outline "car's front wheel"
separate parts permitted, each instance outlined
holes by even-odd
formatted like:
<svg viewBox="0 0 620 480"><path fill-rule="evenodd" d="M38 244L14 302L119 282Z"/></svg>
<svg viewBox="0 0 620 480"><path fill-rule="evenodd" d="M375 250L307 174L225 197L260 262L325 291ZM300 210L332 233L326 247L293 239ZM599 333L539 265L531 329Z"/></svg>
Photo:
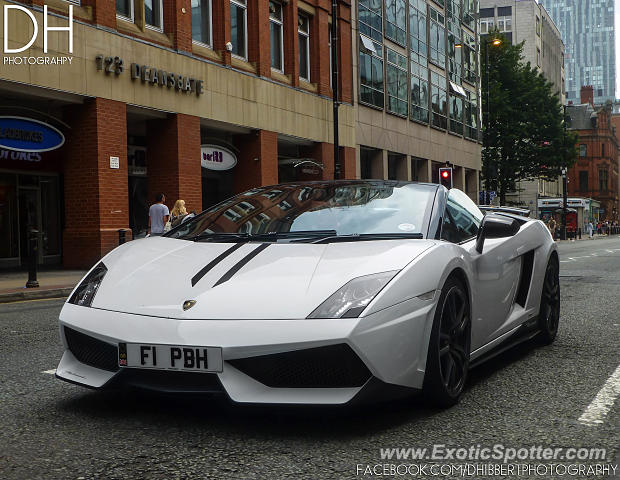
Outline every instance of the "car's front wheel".
<svg viewBox="0 0 620 480"><path fill-rule="evenodd" d="M443 286L436 310L429 345L424 386L424 395L431 404L448 407L457 403L464 387L467 377L469 366L471 331L471 322L469 298L462 282L455 277L450 277Z"/></svg>
<svg viewBox="0 0 620 480"><path fill-rule="evenodd" d="M538 319L538 327L540 331L540 339L545 344L551 344L555 339L558 331L560 311L560 295L559 272L559 264L556 256L552 256L548 263L545 273L541 297L541 301Z"/></svg>

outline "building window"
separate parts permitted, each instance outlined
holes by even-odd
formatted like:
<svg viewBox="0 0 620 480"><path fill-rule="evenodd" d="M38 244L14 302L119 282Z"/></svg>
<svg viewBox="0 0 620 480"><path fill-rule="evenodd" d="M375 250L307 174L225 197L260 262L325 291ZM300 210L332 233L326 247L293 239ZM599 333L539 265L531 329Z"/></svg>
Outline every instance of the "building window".
<svg viewBox="0 0 620 480"><path fill-rule="evenodd" d="M133 22L134 16L134 9L133 0L116 0L116 11L117 15Z"/></svg>
<svg viewBox="0 0 620 480"><path fill-rule="evenodd" d="M428 123L428 117L429 113L428 106L429 99L428 92L428 83L426 75L423 77L419 77L415 75L411 75L411 102L410 119ZM423 72L427 72L425 68Z"/></svg>
<svg viewBox="0 0 620 480"><path fill-rule="evenodd" d="M540 67L541 65L541 53L539 48L537 48L537 66Z"/></svg>
<svg viewBox="0 0 620 480"><path fill-rule="evenodd" d="M310 22L308 16L300 14L298 20L298 30L299 52L299 74L301 78L309 82L310 80L310 41L309 37L310 33L309 26ZM331 38L330 40L330 47L331 45ZM330 63L331 65L331 58Z"/></svg>
<svg viewBox="0 0 620 480"><path fill-rule="evenodd" d="M475 26L475 21L478 10L477 0L463 0L463 24L468 27L473 31Z"/></svg>
<svg viewBox="0 0 620 480"><path fill-rule="evenodd" d="M231 0L230 4L231 12L231 33L232 53L237 56L247 60L247 0Z"/></svg>
<svg viewBox="0 0 620 480"><path fill-rule="evenodd" d="M192 24L192 37L194 41L210 46L212 45L212 39L211 34L212 30L211 23L212 14L211 7L211 0L191 0Z"/></svg>
<svg viewBox="0 0 620 480"><path fill-rule="evenodd" d="M539 37L541 33L540 28L540 18L538 17L536 17L536 33Z"/></svg>
<svg viewBox="0 0 620 480"><path fill-rule="evenodd" d="M493 17L488 19L484 19L480 21L480 34L486 34L494 28L494 21Z"/></svg>
<svg viewBox="0 0 620 480"><path fill-rule="evenodd" d="M498 30L501 32L511 32L512 30L512 18L508 16L504 16L502 17L498 17L498 21L497 22L498 26Z"/></svg>
<svg viewBox="0 0 620 480"><path fill-rule="evenodd" d="M477 49L474 37L463 31L463 58L464 80L474 85L476 84L477 76Z"/></svg>
<svg viewBox="0 0 620 480"><path fill-rule="evenodd" d="M605 155L605 145L603 142L601 145L601 156L604 157Z"/></svg>
<svg viewBox="0 0 620 480"><path fill-rule="evenodd" d="M586 171L579 171L579 188L580 192L587 192L588 190L588 172Z"/></svg>
<svg viewBox="0 0 620 480"><path fill-rule="evenodd" d="M463 45L461 40L458 36L451 32L448 35L448 55L449 73L450 79L460 85L462 82L462 73L463 69L462 64L462 59ZM455 46L459 44L459 47Z"/></svg>
<svg viewBox="0 0 620 480"><path fill-rule="evenodd" d="M373 42L370 38L360 35L360 102L384 108L384 92L383 61L382 54L383 46Z"/></svg>
<svg viewBox="0 0 620 480"><path fill-rule="evenodd" d="M409 30L410 58L417 63L426 65L427 60L428 51L427 38L427 27L426 4L423 0L409 0Z"/></svg>
<svg viewBox="0 0 620 480"><path fill-rule="evenodd" d="M403 46L406 46L406 0L385 0L386 8L386 26L385 37Z"/></svg>
<svg viewBox="0 0 620 480"><path fill-rule="evenodd" d="M283 63L283 34L282 11L282 4L273 1L269 1L270 25L271 67L278 71L283 72L284 68Z"/></svg>
<svg viewBox="0 0 620 480"><path fill-rule="evenodd" d="M608 188L608 171L606 170L599 170L599 191L603 192L607 192Z"/></svg>
<svg viewBox="0 0 620 480"><path fill-rule="evenodd" d="M582 157L586 157L587 155L587 146L584 144L580 144L579 149L579 156Z"/></svg>
<svg viewBox="0 0 620 480"><path fill-rule="evenodd" d="M387 108L389 112L404 116L408 115L408 71L407 58L390 49L386 48L386 56L387 62L386 66L387 92L388 99L387 104Z"/></svg>
<svg viewBox="0 0 620 480"><path fill-rule="evenodd" d="M466 99L464 102L464 111L465 137L476 140L478 139L478 132L477 128L478 122L478 111L477 94L466 90Z"/></svg>
<svg viewBox="0 0 620 480"><path fill-rule="evenodd" d="M463 99L459 97L455 96L450 96L450 131L457 134L462 135L463 133Z"/></svg>
<svg viewBox="0 0 620 480"><path fill-rule="evenodd" d="M430 8L430 14L431 18L430 27L430 37L429 41L430 45L430 61L442 68L445 68L445 17L435 9Z"/></svg>
<svg viewBox="0 0 620 480"><path fill-rule="evenodd" d="M447 114L448 114L446 86L446 78L434 72L431 72L431 90L432 120L432 125L439 128L446 129L447 127Z"/></svg>
<svg viewBox="0 0 620 480"><path fill-rule="evenodd" d="M382 12L382 0L359 0L358 11L359 9L359 32L378 42L383 42L383 31L382 27L383 23Z"/></svg>
<svg viewBox="0 0 620 480"><path fill-rule="evenodd" d="M154 29L163 30L163 23L162 19L163 15L163 0L144 0L145 16L145 22L146 26Z"/></svg>

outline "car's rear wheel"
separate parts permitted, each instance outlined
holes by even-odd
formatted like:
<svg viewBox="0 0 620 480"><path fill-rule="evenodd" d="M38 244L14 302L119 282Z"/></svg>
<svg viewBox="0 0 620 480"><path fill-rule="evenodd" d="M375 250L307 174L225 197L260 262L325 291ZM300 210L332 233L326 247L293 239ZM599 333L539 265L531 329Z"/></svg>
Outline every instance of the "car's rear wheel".
<svg viewBox="0 0 620 480"><path fill-rule="evenodd" d="M469 298L463 284L455 277L450 277L443 286L436 310L429 345L424 386L424 395L429 403L447 408L457 403L462 392L467 378L469 365L471 330L471 322Z"/></svg>
<svg viewBox="0 0 620 480"><path fill-rule="evenodd" d="M552 256L549 261L546 268L541 297L541 301L538 319L538 326L540 330L540 339L545 344L550 344L555 340L559 325L560 305L559 263L556 256Z"/></svg>

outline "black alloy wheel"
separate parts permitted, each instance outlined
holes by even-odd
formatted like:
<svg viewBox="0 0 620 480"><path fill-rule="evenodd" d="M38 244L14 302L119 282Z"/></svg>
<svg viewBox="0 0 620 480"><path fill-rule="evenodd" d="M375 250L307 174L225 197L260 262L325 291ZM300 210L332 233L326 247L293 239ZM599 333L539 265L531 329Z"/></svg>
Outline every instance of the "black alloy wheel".
<svg viewBox="0 0 620 480"><path fill-rule="evenodd" d="M559 266L557 258L554 256L548 261L543 284L538 321L538 325L541 332L540 337L544 344L549 344L554 341L558 331L560 311L560 295L559 272Z"/></svg>
<svg viewBox="0 0 620 480"><path fill-rule="evenodd" d="M466 291L461 282L452 277L447 280L443 288L437 307L429 347L424 389L425 394L430 402L445 407L456 404L463 390L467 377L469 365L471 330L471 321L469 299Z"/></svg>

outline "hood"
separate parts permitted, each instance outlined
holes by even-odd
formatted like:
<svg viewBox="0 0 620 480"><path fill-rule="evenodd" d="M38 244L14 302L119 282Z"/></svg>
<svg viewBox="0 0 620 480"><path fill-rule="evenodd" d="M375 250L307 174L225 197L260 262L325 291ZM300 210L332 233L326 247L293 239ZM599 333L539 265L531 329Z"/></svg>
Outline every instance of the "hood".
<svg viewBox="0 0 620 480"><path fill-rule="evenodd" d="M436 242L426 240L385 240L318 244L296 243L224 243L194 242L163 237L154 237L130 242L116 249L103 259L108 271L96 294L92 307L128 313L184 319L286 319L305 318L317 307L344 284L356 277L381 272L401 269ZM182 305L186 300L196 300L196 305L184 312Z"/></svg>

